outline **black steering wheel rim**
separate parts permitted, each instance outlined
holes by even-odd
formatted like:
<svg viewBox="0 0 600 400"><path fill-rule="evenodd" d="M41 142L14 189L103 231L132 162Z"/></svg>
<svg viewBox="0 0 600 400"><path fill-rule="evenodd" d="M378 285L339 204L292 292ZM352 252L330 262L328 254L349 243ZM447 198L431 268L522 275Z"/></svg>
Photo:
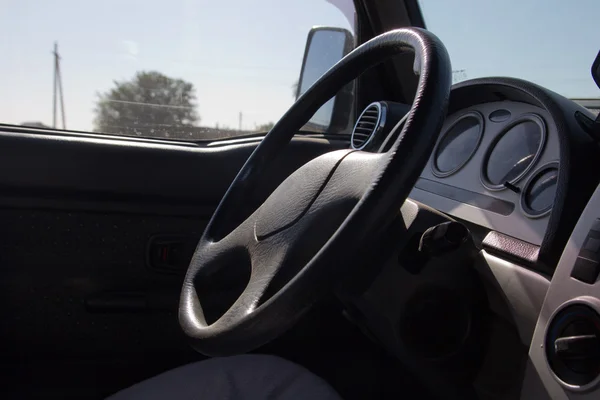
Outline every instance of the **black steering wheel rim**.
<svg viewBox="0 0 600 400"><path fill-rule="evenodd" d="M444 120L451 85L451 69L448 54L440 40L428 31L416 28L393 30L376 37L357 48L336 64L299 98L270 131L246 162L226 193L203 234L184 280L179 311L180 324L196 349L206 355L226 355L245 352L264 344L286 330L317 300L330 289L345 266L352 264L352 249L379 236L398 213L430 156ZM313 160L290 176L257 211L229 232L218 228L232 225L230 216L234 214L270 163L314 113L341 88L369 68L408 50L415 51L415 73L419 74L419 82L413 105L400 134L391 149L382 155L349 150L332 152ZM225 253L243 251L252 253L250 281L241 296L223 316L213 323L206 322L196 289L197 278L207 271L219 267ZM310 249L308 259L302 261L288 281L265 301L260 301L272 280L275 263L294 263L300 253L285 254L287 247L302 241L301 250ZM333 227L313 244L305 237L320 236L314 225L328 219L326 225Z"/></svg>

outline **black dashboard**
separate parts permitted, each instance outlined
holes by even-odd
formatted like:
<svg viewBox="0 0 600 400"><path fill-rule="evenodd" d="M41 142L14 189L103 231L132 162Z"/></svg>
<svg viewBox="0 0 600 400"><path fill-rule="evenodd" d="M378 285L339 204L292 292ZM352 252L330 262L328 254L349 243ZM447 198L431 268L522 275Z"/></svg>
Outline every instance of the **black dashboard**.
<svg viewBox="0 0 600 400"><path fill-rule="evenodd" d="M484 78L460 83L453 87L449 103L448 114L436 146L427 164L411 193L410 198L483 230L503 235L510 240L494 250L509 254L523 244L532 248L533 257L526 261L536 264L545 263L549 272L553 269L579 214L593 190L594 183L586 178L586 171L594 170L599 166L592 154L596 146L577 121L576 114L593 115L589 111L570 100L546 89L525 81L509 78ZM399 134L403 116L387 102L378 102L366 108L358 120L352 140L353 147L369 151L384 151L389 138ZM380 135L379 139L368 136L371 131L374 136Z"/></svg>

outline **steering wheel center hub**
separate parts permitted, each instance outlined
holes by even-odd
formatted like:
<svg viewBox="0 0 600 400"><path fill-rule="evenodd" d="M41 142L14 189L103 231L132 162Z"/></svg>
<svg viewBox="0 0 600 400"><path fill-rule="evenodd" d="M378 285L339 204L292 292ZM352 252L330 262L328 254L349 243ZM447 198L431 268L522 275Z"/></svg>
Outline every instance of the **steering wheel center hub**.
<svg viewBox="0 0 600 400"><path fill-rule="evenodd" d="M322 192L342 160L351 153L349 149L328 153L315 159L298 169L277 188L259 209L255 227L256 239L261 240L288 229L299 221L309 210L317 198Z"/></svg>

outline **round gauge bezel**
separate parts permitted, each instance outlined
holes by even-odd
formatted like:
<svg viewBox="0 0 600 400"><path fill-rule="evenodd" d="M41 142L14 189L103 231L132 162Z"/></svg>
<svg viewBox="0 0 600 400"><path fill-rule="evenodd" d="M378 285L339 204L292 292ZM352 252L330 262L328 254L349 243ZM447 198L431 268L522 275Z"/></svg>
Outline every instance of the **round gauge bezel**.
<svg viewBox="0 0 600 400"><path fill-rule="evenodd" d="M532 185L539 176L545 172L551 169L555 169L559 175L560 171L559 166L559 161L553 161L543 165L535 170L528 179L523 188L521 192L520 201L520 207L523 214L529 218L535 219L543 217L547 215L552 211L553 204L541 211L536 211L531 209L527 204L526 197L529 190ZM557 181L557 187L558 185L558 179Z"/></svg>
<svg viewBox="0 0 600 400"><path fill-rule="evenodd" d="M480 171L480 179L483 186L491 191L498 191L506 189L504 183L498 184L494 184L490 182L487 176L487 168L490 156L498 143L511 129L520 124L527 121L534 122L540 128L541 138L535 155L533 159L526 169L520 174L509 182L510 184L514 184L518 182L523 178L534 168L542 153L546 142L547 134L546 125L544 121L539 115L531 113L523 115L506 125L493 139L490 143L482 160Z"/></svg>
<svg viewBox="0 0 600 400"><path fill-rule="evenodd" d="M431 164L431 168L433 175L440 178L444 178L453 175L461 169L471 160L478 150L482 140L485 126L485 122L482 114L476 111L469 111L459 117L447 128L438 141L434 149ZM447 136L457 124L467 118L474 118L478 120L479 126L479 130L476 145L469 156L455 168L449 171L440 171L437 166L437 162L439 147Z"/></svg>

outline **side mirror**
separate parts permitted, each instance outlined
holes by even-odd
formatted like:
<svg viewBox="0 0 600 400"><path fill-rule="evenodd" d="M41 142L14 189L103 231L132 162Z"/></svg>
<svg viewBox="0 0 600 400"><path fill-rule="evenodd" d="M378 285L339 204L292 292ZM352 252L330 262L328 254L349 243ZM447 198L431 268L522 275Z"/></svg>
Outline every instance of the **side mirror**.
<svg viewBox="0 0 600 400"><path fill-rule="evenodd" d="M600 88L600 52L599 52L596 57L592 65L591 72L593 78L597 86Z"/></svg>
<svg viewBox="0 0 600 400"><path fill-rule="evenodd" d="M580 125L592 138L598 142L600 142L600 114L597 114L595 120L584 114L578 111L575 112L575 117ZM600 53L599 51L592 65L591 70L591 74L593 79L598 87L600 88Z"/></svg>
<svg viewBox="0 0 600 400"><path fill-rule="evenodd" d="M314 27L309 32L307 39L301 71L296 90L296 99L302 95L306 90L328 70L354 48L354 38L350 31L342 28L326 27ZM335 132L346 131L353 118L354 83L349 83L337 95L326 103L318 110L307 124L305 128L321 131Z"/></svg>

